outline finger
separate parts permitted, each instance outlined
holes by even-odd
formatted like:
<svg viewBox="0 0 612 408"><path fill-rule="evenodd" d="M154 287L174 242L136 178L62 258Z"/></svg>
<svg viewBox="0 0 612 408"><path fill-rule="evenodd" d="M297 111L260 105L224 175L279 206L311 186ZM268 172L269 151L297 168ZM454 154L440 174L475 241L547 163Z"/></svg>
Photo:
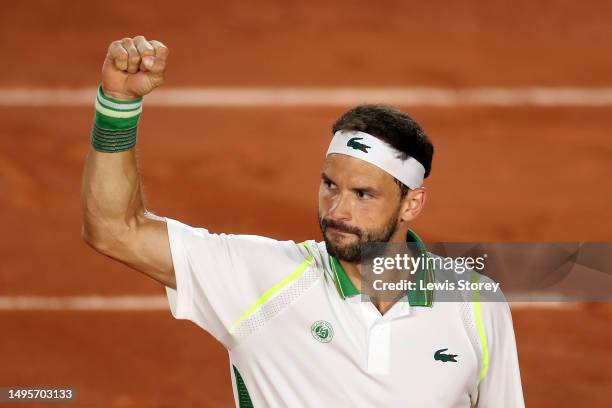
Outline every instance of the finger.
<svg viewBox="0 0 612 408"><path fill-rule="evenodd" d="M141 62L141 58L139 53L136 47L135 47L133 39L129 38L125 38L121 40L121 45L125 48L128 53L128 66L127 71L131 74L137 73Z"/></svg>
<svg viewBox="0 0 612 408"><path fill-rule="evenodd" d="M155 53L156 58L166 60L169 53L169 49L162 43L156 40L152 40L148 42L154 47Z"/></svg>
<svg viewBox="0 0 612 408"><path fill-rule="evenodd" d="M162 43L156 40L152 40L148 42L153 46L155 53L155 58L151 62L147 61L147 66L148 70L154 73L162 73L165 69L166 65L166 61L169 51L167 47Z"/></svg>
<svg viewBox="0 0 612 408"><path fill-rule="evenodd" d="M128 53L126 49L121 45L120 41L115 41L110 44L107 56L108 59L112 62L116 69L123 71L127 71L128 65Z"/></svg>
<svg viewBox="0 0 612 408"><path fill-rule="evenodd" d="M139 53L141 58L140 69L142 71L147 71L149 67L153 65L154 61L155 51L152 45L146 40L144 36L138 36L134 38L134 43Z"/></svg>

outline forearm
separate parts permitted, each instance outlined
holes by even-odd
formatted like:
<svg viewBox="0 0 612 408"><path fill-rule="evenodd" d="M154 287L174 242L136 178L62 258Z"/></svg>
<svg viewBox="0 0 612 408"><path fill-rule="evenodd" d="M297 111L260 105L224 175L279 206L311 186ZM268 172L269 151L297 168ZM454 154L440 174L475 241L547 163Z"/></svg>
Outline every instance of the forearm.
<svg viewBox="0 0 612 408"><path fill-rule="evenodd" d="M134 148L122 152L112 153L103 153L90 148L84 170L81 199L82 207L82 231L84 239L91 244L110 245L121 242L124 236L137 227L138 219L145 211L141 187L141 181L136 159Z"/></svg>
<svg viewBox="0 0 612 408"><path fill-rule="evenodd" d="M138 169L135 150L139 123L144 96L163 83L168 49L164 44L155 40L148 41L143 35L114 41L110 45L102 69L102 80L95 99L95 114L91 134L91 145L86 160L83 174L81 195L82 217L82 236L87 243L99 252L131 267L170 287L176 288L172 258L166 220L146 211L143 199L140 174Z"/></svg>

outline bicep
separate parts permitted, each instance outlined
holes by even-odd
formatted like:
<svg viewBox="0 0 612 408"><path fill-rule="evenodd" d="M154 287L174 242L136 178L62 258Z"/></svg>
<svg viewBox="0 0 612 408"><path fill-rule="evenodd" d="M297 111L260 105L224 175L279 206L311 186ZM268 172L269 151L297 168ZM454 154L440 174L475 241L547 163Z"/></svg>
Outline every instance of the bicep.
<svg viewBox="0 0 612 408"><path fill-rule="evenodd" d="M166 219L147 212L135 221L136 225L130 231L123 241L120 249L114 257L121 262L141 272L164 285L172 288L176 288L176 283L173 265Z"/></svg>

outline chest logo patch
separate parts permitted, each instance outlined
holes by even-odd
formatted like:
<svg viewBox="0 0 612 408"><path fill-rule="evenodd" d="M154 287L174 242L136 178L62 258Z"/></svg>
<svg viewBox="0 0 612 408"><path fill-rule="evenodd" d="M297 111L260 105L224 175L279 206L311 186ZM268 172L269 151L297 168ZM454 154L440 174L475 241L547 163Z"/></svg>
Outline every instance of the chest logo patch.
<svg viewBox="0 0 612 408"><path fill-rule="evenodd" d="M455 358L459 355L455 354L445 354L445 353L448 349L449 348L445 348L443 349L437 350L434 354L434 360L438 361L447 362L458 362Z"/></svg>
<svg viewBox="0 0 612 408"><path fill-rule="evenodd" d="M314 338L318 341L322 343L328 343L332 340L333 336L333 329L330 323L324 320L319 320L312 324L311 328L311 332Z"/></svg>

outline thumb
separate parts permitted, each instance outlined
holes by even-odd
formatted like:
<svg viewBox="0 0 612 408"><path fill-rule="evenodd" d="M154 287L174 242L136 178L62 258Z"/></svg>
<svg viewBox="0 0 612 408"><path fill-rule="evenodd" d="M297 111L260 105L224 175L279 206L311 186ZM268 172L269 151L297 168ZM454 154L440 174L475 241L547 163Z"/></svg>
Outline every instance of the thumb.
<svg viewBox="0 0 612 408"><path fill-rule="evenodd" d="M164 59L158 57L148 56L143 58L141 65L147 71L153 74L158 75L163 75L166 67L166 63Z"/></svg>
<svg viewBox="0 0 612 408"><path fill-rule="evenodd" d="M155 62L155 57L151 56L147 56L142 59L142 63L145 69L148 70L149 70L154 66Z"/></svg>

